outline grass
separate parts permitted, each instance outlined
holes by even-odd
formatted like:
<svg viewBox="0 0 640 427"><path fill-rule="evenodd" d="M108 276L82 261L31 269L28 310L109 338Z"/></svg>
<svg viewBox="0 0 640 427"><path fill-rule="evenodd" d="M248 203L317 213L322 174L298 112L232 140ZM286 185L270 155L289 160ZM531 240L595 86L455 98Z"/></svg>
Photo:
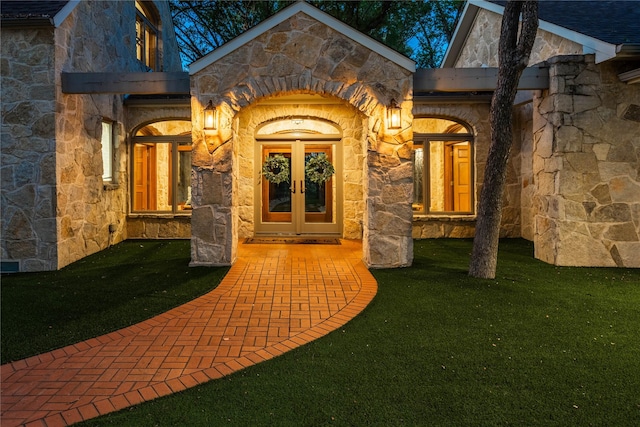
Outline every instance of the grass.
<svg viewBox="0 0 640 427"><path fill-rule="evenodd" d="M496 281L471 279L466 274L471 246L470 240L442 240L416 241L414 266L405 269L373 271L379 283L379 293L363 313L339 330L277 358L189 390L82 423L86 426L203 426L218 425L241 426L362 426L428 425L432 426L501 425L640 425L640 345L637 327L640 323L640 269L562 268L548 265L532 259L533 245L523 240L502 240Z"/></svg>
<svg viewBox="0 0 640 427"><path fill-rule="evenodd" d="M190 242L186 240L137 241L129 240L76 262L58 271L52 272L2 275L1 324L2 363L27 357L110 332L134 324L182 304L216 287L229 269L225 268L190 268Z"/></svg>

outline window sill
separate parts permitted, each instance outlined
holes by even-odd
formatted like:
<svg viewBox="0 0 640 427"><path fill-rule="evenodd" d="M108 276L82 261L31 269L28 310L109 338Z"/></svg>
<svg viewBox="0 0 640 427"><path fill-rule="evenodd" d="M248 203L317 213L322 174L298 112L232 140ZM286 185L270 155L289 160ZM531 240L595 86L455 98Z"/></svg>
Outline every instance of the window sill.
<svg viewBox="0 0 640 427"><path fill-rule="evenodd" d="M172 219L176 218L191 219L191 212L177 213L159 213L155 212L145 213L139 212L133 213L129 213L128 216L130 218L147 218Z"/></svg>
<svg viewBox="0 0 640 427"><path fill-rule="evenodd" d="M477 218L475 214L465 214L467 215L459 214L461 215L453 214L434 215L432 214L413 214L413 221L426 222L454 222L452 221L461 222L475 222Z"/></svg>

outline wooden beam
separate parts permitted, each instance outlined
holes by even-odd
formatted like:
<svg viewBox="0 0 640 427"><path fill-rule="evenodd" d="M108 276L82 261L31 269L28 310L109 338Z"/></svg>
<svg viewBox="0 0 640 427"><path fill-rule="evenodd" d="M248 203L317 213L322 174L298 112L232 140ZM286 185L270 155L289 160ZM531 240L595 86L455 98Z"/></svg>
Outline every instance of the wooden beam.
<svg viewBox="0 0 640 427"><path fill-rule="evenodd" d="M155 72L123 73L70 73L62 72L62 92L68 94L90 94L107 93L152 95L157 94L190 94L190 84L188 72Z"/></svg>
<svg viewBox="0 0 640 427"><path fill-rule="evenodd" d="M495 90L497 82L498 68L438 68L436 69L418 69L414 75L414 93L429 92L457 92L470 91L472 92L491 91ZM547 89L549 85L548 67L528 67L524 71L519 82L518 90L536 90Z"/></svg>

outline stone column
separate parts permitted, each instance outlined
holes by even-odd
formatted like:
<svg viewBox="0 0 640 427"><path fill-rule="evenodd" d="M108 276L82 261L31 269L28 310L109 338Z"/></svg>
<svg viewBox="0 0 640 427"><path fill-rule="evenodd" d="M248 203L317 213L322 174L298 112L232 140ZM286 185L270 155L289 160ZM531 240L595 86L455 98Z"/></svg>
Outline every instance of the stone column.
<svg viewBox="0 0 640 427"><path fill-rule="evenodd" d="M237 255L237 204L233 204L236 193L237 183L235 175L234 139L231 135L231 126L229 122L220 121L219 129L215 131L203 130L202 115L203 106L195 96L192 100L192 110L194 114L192 121L193 150L192 155L192 213L191 266L227 266L234 263Z"/></svg>
<svg viewBox="0 0 640 427"><path fill-rule="evenodd" d="M368 139L368 155L365 174L365 214L363 224L363 260L369 268L393 268L410 266L413 259L413 249L412 228L413 214L412 210L413 192L412 132L410 124L404 130L394 134L387 130L383 132L370 132ZM404 118L411 124L410 108L403 108Z"/></svg>
<svg viewBox="0 0 640 427"><path fill-rule="evenodd" d="M595 64L593 55L576 55L551 58L548 62L550 66L550 88L534 103L534 143L533 172L535 179L534 206L536 210L535 257L556 265L579 266L609 266L640 267L640 184L638 173L640 162L638 151L640 144L638 123L625 117L624 112L632 105L640 105L640 89L619 81L614 64Z"/></svg>

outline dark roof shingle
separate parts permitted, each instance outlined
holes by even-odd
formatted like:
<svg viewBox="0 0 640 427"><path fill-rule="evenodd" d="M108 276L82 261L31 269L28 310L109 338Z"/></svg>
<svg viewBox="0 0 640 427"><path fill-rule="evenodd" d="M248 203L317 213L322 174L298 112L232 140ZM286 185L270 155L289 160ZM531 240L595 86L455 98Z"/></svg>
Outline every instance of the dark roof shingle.
<svg viewBox="0 0 640 427"><path fill-rule="evenodd" d="M4 0L0 2L0 15L3 20L8 19L16 20L19 19L49 19L54 17L69 1L36 1Z"/></svg>
<svg viewBox="0 0 640 427"><path fill-rule="evenodd" d="M601 1L581 0L561 1L539 0L539 19L597 39L611 44L640 43L640 1ZM488 1L504 6L507 1L489 0Z"/></svg>

